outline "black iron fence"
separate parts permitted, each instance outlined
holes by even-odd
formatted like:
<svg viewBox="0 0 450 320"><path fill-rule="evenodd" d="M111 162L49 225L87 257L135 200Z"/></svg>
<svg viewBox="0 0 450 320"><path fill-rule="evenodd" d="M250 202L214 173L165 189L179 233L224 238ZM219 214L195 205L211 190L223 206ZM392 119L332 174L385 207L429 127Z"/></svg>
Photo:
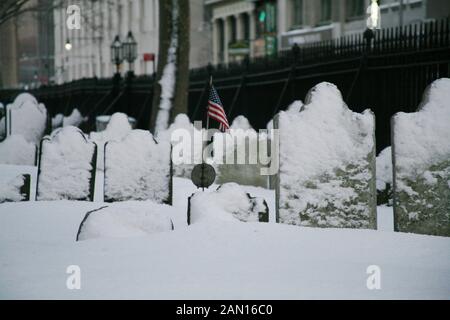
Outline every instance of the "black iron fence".
<svg viewBox="0 0 450 320"><path fill-rule="evenodd" d="M188 113L191 120L204 120L208 94L207 87L210 73L214 78L214 83L224 104L230 121L239 115L245 115L256 129L265 128L268 121L279 111L284 109L294 100L303 100L308 90L319 82L326 81L336 84L342 92L344 99L352 110L360 112L369 107L376 115L376 135L378 152L390 144L390 117L399 111L410 112L415 111L421 100L423 91L433 81L442 77L449 77L450 51L450 28L449 19L443 20L376 31L308 45L280 53L276 56L252 59L230 64L191 70ZM85 130L92 129L96 115L107 114L122 111L137 119L139 128L148 128L152 105L153 77L136 77L122 79L84 79L57 86L42 87L32 91L47 107L51 115L61 113L68 115L75 107L91 120L85 125ZM0 101L10 102L18 92L13 90L2 90L0 94Z"/></svg>

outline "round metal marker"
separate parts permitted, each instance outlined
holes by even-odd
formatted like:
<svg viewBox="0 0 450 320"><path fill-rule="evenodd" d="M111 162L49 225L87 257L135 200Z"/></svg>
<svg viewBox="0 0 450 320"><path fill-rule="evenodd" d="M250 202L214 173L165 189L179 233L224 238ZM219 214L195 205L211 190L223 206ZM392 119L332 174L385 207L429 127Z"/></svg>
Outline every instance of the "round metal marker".
<svg viewBox="0 0 450 320"><path fill-rule="evenodd" d="M193 168L191 175L191 179L193 183L198 187L196 188L203 188L201 189L207 188L213 184L215 180L216 176L216 174L215 170L211 165L204 163L197 165Z"/></svg>

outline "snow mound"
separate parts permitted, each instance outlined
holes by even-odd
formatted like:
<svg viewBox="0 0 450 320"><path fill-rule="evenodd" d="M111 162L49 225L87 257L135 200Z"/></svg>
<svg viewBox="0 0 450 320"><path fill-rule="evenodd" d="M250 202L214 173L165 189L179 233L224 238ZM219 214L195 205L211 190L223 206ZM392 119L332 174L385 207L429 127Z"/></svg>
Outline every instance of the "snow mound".
<svg viewBox="0 0 450 320"><path fill-rule="evenodd" d="M86 121L86 118L82 116L82 115L79 110L75 108L72 112L68 117L65 117L64 116L62 125L65 127L66 126L73 126L77 127L81 124Z"/></svg>
<svg viewBox="0 0 450 320"><path fill-rule="evenodd" d="M331 83L320 83L309 91L304 105L299 112L281 112L274 126L280 130L279 212L279 221L283 223L307 226L330 227L375 228L376 193L375 186L374 116L368 109L361 114L352 112L346 105L338 88Z"/></svg>
<svg viewBox="0 0 450 320"><path fill-rule="evenodd" d="M301 100L296 100L289 105L285 112L290 113L299 113L304 104ZM273 119L268 122L266 127L268 131L274 129L273 123Z"/></svg>
<svg viewBox="0 0 450 320"><path fill-rule="evenodd" d="M171 203L171 182L170 145L166 143L157 144L152 135L149 131L139 130L133 130L125 139L119 142L115 141L109 142L105 148L105 201L112 201L139 200L151 200L158 203Z"/></svg>
<svg viewBox="0 0 450 320"><path fill-rule="evenodd" d="M398 113L393 118L393 144L395 169L394 202L394 210L396 218L396 228L401 231L450 236L450 99L450 79L445 78L434 81L425 91L423 100L416 113Z"/></svg>
<svg viewBox="0 0 450 320"><path fill-rule="evenodd" d="M132 130L132 128L129 122L127 114L122 113L114 113L111 117L105 130L100 132L91 132L90 137L95 143L104 143L110 141L119 141L126 137Z"/></svg>
<svg viewBox="0 0 450 320"><path fill-rule="evenodd" d="M31 143L26 141L24 137L20 135L10 135L2 142L0 142L0 164L28 165L32 166L35 164L36 150L36 146Z"/></svg>
<svg viewBox="0 0 450 320"><path fill-rule="evenodd" d="M246 117L241 115L239 116L238 116L234 119L230 128L233 129L240 129L247 130L252 129L252 127L250 123Z"/></svg>
<svg viewBox="0 0 450 320"><path fill-rule="evenodd" d="M19 100L20 94L19 96L12 105L7 105L7 112L10 116L8 120L9 124L8 123L10 134L14 134L23 135L26 140L37 145L45 132L47 120L47 112L45 106L42 104L38 104L35 99L25 100L21 97ZM20 105L16 100L20 101L24 100Z"/></svg>
<svg viewBox="0 0 450 320"><path fill-rule="evenodd" d="M95 152L95 144L87 140L82 131L75 127L70 126L55 130L49 138L44 139L41 152L40 171L38 179L38 200L88 200L92 197L91 184L94 169L93 163Z"/></svg>
<svg viewBox="0 0 450 320"><path fill-rule="evenodd" d="M22 193L21 189L24 183L24 176L17 176L12 178L0 177L0 203L7 202L16 202L21 201L26 197Z"/></svg>
<svg viewBox="0 0 450 320"><path fill-rule="evenodd" d="M52 130L54 130L58 128L63 126L64 116L63 114L59 113L60 114L56 114L52 119Z"/></svg>
<svg viewBox="0 0 450 320"><path fill-rule="evenodd" d="M25 92L20 94L15 98L15 99L13 103L15 106L19 106L25 102L31 101L32 102L35 104L38 104L38 102L36 98L31 94L27 92Z"/></svg>
<svg viewBox="0 0 450 320"><path fill-rule="evenodd" d="M190 199L190 205L188 215L188 221L192 224L203 222L201 223L234 222L268 222L268 209L266 201L261 198L253 198L241 188L238 184L233 183L229 183L223 185L213 192L199 192L194 194Z"/></svg>
<svg viewBox="0 0 450 320"><path fill-rule="evenodd" d="M450 94L450 79L445 78L434 81L425 91L423 101L416 113L399 113L394 116L395 126L394 125L395 143L395 156L399 161L397 167L401 172L404 177L414 178L418 174L428 169L430 163L434 163L448 160L450 156Z"/></svg>
<svg viewBox="0 0 450 320"><path fill-rule="evenodd" d="M98 147L97 160L97 170L104 171L104 147L107 142L112 141L120 141L126 137L132 130L132 128L129 122L127 114L122 113L114 113L110 118L105 130L98 132L90 132L90 139L96 143Z"/></svg>
<svg viewBox="0 0 450 320"><path fill-rule="evenodd" d="M185 114L180 114L175 117L174 122L170 125L168 129L159 133L157 139L158 143L170 143L173 148L173 172L174 176L181 177L190 178L192 170L196 163L201 163L202 153L202 144L201 139L202 132L196 128L194 126L190 121L188 116ZM190 153L184 154L185 150L190 150ZM199 139L194 140L194 136L201 138ZM183 148L176 148L177 145ZM184 140L188 137L189 141Z"/></svg>
<svg viewBox="0 0 450 320"><path fill-rule="evenodd" d="M170 231L174 230L172 221L165 211L165 205L159 205L147 202L145 206L137 206L127 203L119 204L102 208L88 212L80 225L77 237L77 241L102 238L121 238L142 237L157 233Z"/></svg>
<svg viewBox="0 0 450 320"><path fill-rule="evenodd" d="M304 103L300 100L296 100L288 106L287 111L287 112L291 112L296 113L300 112L302 107L303 107Z"/></svg>

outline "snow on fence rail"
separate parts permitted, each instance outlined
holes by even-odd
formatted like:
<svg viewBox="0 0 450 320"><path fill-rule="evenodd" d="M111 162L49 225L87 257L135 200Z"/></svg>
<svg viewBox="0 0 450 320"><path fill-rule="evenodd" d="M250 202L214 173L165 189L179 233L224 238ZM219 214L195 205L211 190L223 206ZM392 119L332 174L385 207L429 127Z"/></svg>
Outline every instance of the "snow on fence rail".
<svg viewBox="0 0 450 320"><path fill-rule="evenodd" d="M329 83L321 83L310 90L306 98L305 104L298 113L288 113L282 112L275 118L274 127L280 129L280 168L277 180L276 194L277 208L277 221L281 223L318 227L376 228L375 143L374 133L375 121L373 113L367 110L362 114L351 112L345 104L337 87Z"/></svg>
<svg viewBox="0 0 450 320"><path fill-rule="evenodd" d="M105 146L105 165L104 198L105 202L136 200L149 200L159 203L172 204L172 185L171 148L169 143L157 143L149 131L139 130L134 130L121 141L114 141L108 142Z"/></svg>
<svg viewBox="0 0 450 320"><path fill-rule="evenodd" d="M44 138L41 142L38 176L38 183L37 200L93 200L95 179L96 157L97 148L95 143L89 141L85 136L82 131L74 127L69 126L54 131L51 136Z"/></svg>
<svg viewBox="0 0 450 320"><path fill-rule="evenodd" d="M425 91L422 103L417 112L408 114L404 113L397 113L392 119L393 145L394 179L394 210L395 230L405 232L446 236L450 236L450 79L440 79L431 84Z"/></svg>

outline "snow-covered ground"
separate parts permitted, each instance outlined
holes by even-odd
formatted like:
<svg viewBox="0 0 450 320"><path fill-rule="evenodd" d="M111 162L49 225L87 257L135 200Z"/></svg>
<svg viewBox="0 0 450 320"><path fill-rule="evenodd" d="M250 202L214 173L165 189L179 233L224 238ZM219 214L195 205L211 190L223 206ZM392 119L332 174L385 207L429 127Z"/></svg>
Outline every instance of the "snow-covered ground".
<svg viewBox="0 0 450 320"><path fill-rule="evenodd" d="M52 298L75 299L87 298L214 299L224 298L247 299L354 298L358 299L423 298L450 299L450 239L446 238L381 231L307 228L274 223L274 192L260 188L244 187L254 196L264 197L268 201L272 223L247 223L225 222L215 224L197 223L187 227L186 222L187 197L196 190L189 180L174 178L174 207L160 206L161 210L173 219L175 230L142 237L115 239L97 239L75 242L78 228L87 211L104 206L104 203L74 202L67 201L6 203L0 205L0 298ZM78 265L81 270L81 290L69 290L66 286L69 265ZM381 290L369 290L366 285L367 268L373 264L380 268ZM379 226L382 230L392 230L392 211L385 206L378 210ZM146 205L141 202L135 206Z"/></svg>

